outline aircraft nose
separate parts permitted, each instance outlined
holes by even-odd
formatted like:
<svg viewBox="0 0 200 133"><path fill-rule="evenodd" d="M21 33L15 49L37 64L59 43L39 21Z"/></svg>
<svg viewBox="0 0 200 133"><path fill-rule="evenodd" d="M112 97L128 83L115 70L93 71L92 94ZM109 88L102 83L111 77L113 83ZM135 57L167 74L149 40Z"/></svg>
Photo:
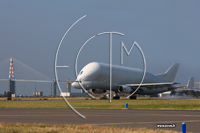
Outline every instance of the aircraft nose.
<svg viewBox="0 0 200 133"><path fill-rule="evenodd" d="M71 85L75 88L78 88L79 84L77 82L73 82Z"/></svg>
<svg viewBox="0 0 200 133"><path fill-rule="evenodd" d="M75 88L75 83L77 82L73 82L71 85Z"/></svg>

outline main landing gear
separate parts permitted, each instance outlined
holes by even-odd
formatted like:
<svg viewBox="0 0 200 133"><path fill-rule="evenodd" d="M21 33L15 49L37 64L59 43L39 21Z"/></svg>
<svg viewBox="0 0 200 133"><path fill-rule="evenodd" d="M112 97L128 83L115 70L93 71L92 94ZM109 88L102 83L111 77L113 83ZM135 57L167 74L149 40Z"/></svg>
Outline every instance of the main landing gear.
<svg viewBox="0 0 200 133"><path fill-rule="evenodd" d="M115 96L114 94L113 99L118 100L120 99L120 95L119 97L118 92L115 91Z"/></svg>
<svg viewBox="0 0 200 133"><path fill-rule="evenodd" d="M104 96L100 98L100 100L104 100L109 99L105 96L107 95L102 95Z"/></svg>
<svg viewBox="0 0 200 133"><path fill-rule="evenodd" d="M120 99L120 96L116 94L116 96L112 98L118 100Z"/></svg>
<svg viewBox="0 0 200 133"><path fill-rule="evenodd" d="M128 98L132 99L134 99L138 98L134 95L133 95Z"/></svg>
<svg viewBox="0 0 200 133"><path fill-rule="evenodd" d="M103 97L100 98L100 100L103 100L110 99L110 93L105 93L104 92ZM120 97L115 91L115 95L112 91L111 96L111 98L112 96L114 100L119 100L120 98Z"/></svg>

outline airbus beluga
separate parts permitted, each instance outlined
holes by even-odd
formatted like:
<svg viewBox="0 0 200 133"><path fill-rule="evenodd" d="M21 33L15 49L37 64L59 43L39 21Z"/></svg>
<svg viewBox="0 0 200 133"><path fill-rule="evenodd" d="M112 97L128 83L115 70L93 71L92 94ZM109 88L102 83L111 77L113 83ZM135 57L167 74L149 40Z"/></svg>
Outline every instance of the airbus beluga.
<svg viewBox="0 0 200 133"><path fill-rule="evenodd" d="M118 93L128 93L132 94L138 87L140 85L140 87L136 93L134 94L145 95L151 95L160 93L175 89L175 84L177 84L174 80L179 67L179 63L174 63L165 73L157 75L154 75L148 72L145 73L145 77L142 84L140 84L142 79L144 73L142 69L133 68L122 66L112 65L112 91L115 91L116 95L113 99L120 99ZM110 65L108 64L96 62L93 62L88 64L82 69L77 77L76 81L72 83L72 86L77 89L82 89L83 86L86 90L92 90L92 92L102 94L100 93L104 93L109 90L110 90ZM128 98L132 99L136 99L136 95L133 95Z"/></svg>

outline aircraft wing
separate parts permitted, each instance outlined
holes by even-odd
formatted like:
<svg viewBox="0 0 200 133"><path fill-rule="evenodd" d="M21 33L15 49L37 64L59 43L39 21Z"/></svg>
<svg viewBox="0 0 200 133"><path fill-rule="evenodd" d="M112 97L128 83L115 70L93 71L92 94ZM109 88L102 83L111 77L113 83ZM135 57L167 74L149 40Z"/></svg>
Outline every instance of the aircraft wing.
<svg viewBox="0 0 200 133"><path fill-rule="evenodd" d="M134 87L138 87L140 84L140 87L154 87L152 86L156 87L154 86L159 87L168 87L175 84L179 84L180 83L172 82L166 82L164 83L150 83L136 84L126 84L126 86Z"/></svg>

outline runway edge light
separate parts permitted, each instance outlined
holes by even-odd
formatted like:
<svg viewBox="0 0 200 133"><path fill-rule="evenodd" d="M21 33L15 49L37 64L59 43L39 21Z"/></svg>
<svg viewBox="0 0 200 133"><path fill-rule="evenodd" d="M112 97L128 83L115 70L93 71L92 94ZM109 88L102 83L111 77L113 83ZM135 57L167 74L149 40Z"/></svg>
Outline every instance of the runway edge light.
<svg viewBox="0 0 200 133"><path fill-rule="evenodd" d="M182 124L182 133L186 133L186 123L184 121Z"/></svg>

